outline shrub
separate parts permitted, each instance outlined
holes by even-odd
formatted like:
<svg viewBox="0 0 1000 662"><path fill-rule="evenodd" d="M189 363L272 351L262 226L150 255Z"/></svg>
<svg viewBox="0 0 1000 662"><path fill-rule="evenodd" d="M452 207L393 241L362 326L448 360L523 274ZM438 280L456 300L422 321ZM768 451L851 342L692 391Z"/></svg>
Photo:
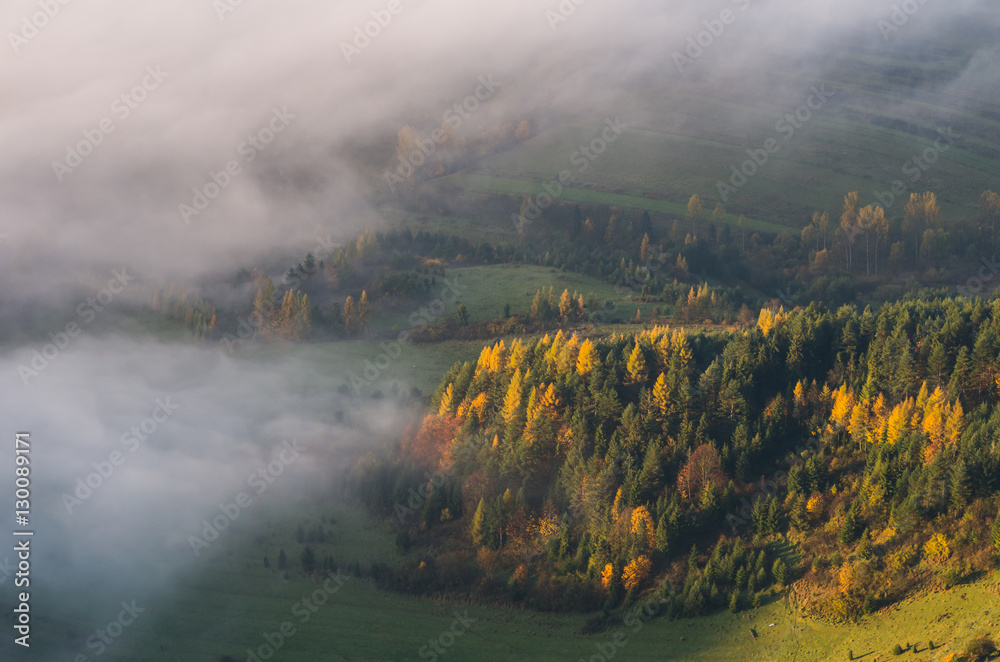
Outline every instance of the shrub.
<svg viewBox="0 0 1000 662"><path fill-rule="evenodd" d="M970 641L966 646L964 652L972 661L987 660L997 651L994 641L987 635L981 634Z"/></svg>
<svg viewBox="0 0 1000 662"><path fill-rule="evenodd" d="M959 572L954 567L950 567L941 572L941 579L943 584L946 589L949 589L961 583L962 578Z"/></svg>
<svg viewBox="0 0 1000 662"><path fill-rule="evenodd" d="M947 540L942 534L938 533L931 537L924 546L924 555L929 559L939 561L947 559L950 555L950 548Z"/></svg>
<svg viewBox="0 0 1000 662"><path fill-rule="evenodd" d="M907 545L888 555L887 564L888 568L894 572L898 572L912 565L918 560L919 554L918 548L913 545Z"/></svg>
<svg viewBox="0 0 1000 662"><path fill-rule="evenodd" d="M892 653L895 655L900 655L904 652L902 648L898 643L893 646Z"/></svg>

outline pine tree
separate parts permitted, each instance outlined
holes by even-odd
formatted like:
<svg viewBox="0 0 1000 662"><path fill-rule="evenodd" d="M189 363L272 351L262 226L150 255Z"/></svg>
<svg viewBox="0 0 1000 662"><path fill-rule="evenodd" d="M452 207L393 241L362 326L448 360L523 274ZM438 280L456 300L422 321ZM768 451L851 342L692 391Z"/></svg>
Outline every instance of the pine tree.
<svg viewBox="0 0 1000 662"><path fill-rule="evenodd" d="M792 526L799 531L808 531L810 527L810 522L806 505L806 499L804 495L800 494L796 498L793 504L791 515Z"/></svg>
<svg viewBox="0 0 1000 662"><path fill-rule="evenodd" d="M692 225L692 235L697 238L697 223L700 219L703 213L703 204L699 196L696 194L691 196L687 204L687 212L686 216Z"/></svg>
<svg viewBox="0 0 1000 662"><path fill-rule="evenodd" d="M841 528L838 538L841 543L845 545L849 545L855 541L859 534L859 523L857 515L856 508L852 506L847 512L845 520Z"/></svg>
<svg viewBox="0 0 1000 662"><path fill-rule="evenodd" d="M483 545L484 527L486 512L486 506L483 498L480 498L470 526L470 533L473 543L477 548Z"/></svg>
<svg viewBox="0 0 1000 662"><path fill-rule="evenodd" d="M297 339L306 338L311 334L312 312L312 307L307 295L302 293L298 300L298 307L295 327L297 335Z"/></svg>
<svg viewBox="0 0 1000 662"><path fill-rule="evenodd" d="M295 294L292 290L288 290L283 297L281 306L274 322L276 330L279 336L286 339L290 339L293 337L292 330L293 319L295 311Z"/></svg>
<svg viewBox="0 0 1000 662"><path fill-rule="evenodd" d="M772 568L772 573L776 582L783 587L788 583L788 568L784 561L780 558L775 561L775 562Z"/></svg>
<svg viewBox="0 0 1000 662"><path fill-rule="evenodd" d="M363 333L367 332L370 326L370 309L366 291L363 290L357 307L358 327L359 332Z"/></svg>
<svg viewBox="0 0 1000 662"><path fill-rule="evenodd" d="M648 379L648 372L644 354L637 340L626 365L630 384L644 384Z"/></svg>
<svg viewBox="0 0 1000 662"><path fill-rule="evenodd" d="M559 314L560 318L564 321L570 320L573 310L573 301L567 289L564 289L563 293L561 294L558 306Z"/></svg>
<svg viewBox="0 0 1000 662"><path fill-rule="evenodd" d="M304 572L309 573L315 569L316 561L315 554L311 547L307 545L303 550L301 554L300 561L301 566Z"/></svg>
<svg viewBox="0 0 1000 662"><path fill-rule="evenodd" d="M357 313L353 297L349 295L346 299L344 305L342 315L345 333L349 336L354 334L357 328L358 323L356 317Z"/></svg>
<svg viewBox="0 0 1000 662"><path fill-rule="evenodd" d="M258 290L251 318L256 326L255 337L265 340L271 339L272 326L275 313L275 289L273 283L270 278L267 278L265 284Z"/></svg>
<svg viewBox="0 0 1000 662"><path fill-rule="evenodd" d="M663 512L657 525L654 540L654 547L656 551L664 555L668 555L671 550L672 539L674 532L667 512ZM998 554L1000 554L1000 548L998 548ZM997 520L1000 521L1000 516Z"/></svg>

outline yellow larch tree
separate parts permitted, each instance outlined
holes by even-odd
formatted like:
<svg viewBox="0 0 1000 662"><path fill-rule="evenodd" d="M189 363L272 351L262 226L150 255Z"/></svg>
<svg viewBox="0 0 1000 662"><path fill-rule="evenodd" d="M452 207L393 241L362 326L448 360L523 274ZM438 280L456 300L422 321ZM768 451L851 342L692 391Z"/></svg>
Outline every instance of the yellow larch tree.
<svg viewBox="0 0 1000 662"><path fill-rule="evenodd" d="M564 290L560 297L558 308L559 316L564 320L570 319L573 313L573 300L567 288Z"/></svg>
<svg viewBox="0 0 1000 662"><path fill-rule="evenodd" d="M840 388L833 393L834 402L830 417L832 421L842 428L847 426L854 408L855 403L853 394L847 388L846 384L842 384Z"/></svg>
<svg viewBox="0 0 1000 662"><path fill-rule="evenodd" d="M454 391L454 384L450 383L447 388L441 399L438 414L441 416L449 415L454 412L452 403Z"/></svg>
<svg viewBox="0 0 1000 662"><path fill-rule="evenodd" d="M520 370L518 368L512 377L505 395L502 411L502 416L506 425L508 425L520 415L523 392L523 378Z"/></svg>
<svg viewBox="0 0 1000 662"><path fill-rule="evenodd" d="M670 400L670 394L666 379L665 374L661 372L656 381L653 388L653 401L656 408L656 418L658 422L663 423L667 420L667 414L669 410Z"/></svg>
<svg viewBox="0 0 1000 662"><path fill-rule="evenodd" d="M518 370L522 364L528 350L520 339L516 339L511 345L507 353L507 359L506 366L508 371Z"/></svg>
<svg viewBox="0 0 1000 662"><path fill-rule="evenodd" d="M652 548L653 538L655 531L655 527L652 516L645 507L640 505L633 511L631 519L631 532L634 534L641 534L645 537L641 542L647 550Z"/></svg>
<svg viewBox="0 0 1000 662"><path fill-rule="evenodd" d="M630 384L644 384L648 379L648 371L643 351L638 341L637 341L634 346L627 363L627 370Z"/></svg>
<svg viewBox="0 0 1000 662"><path fill-rule="evenodd" d="M601 585L606 589L610 589L615 576L614 567L613 563L607 563L602 572Z"/></svg>
<svg viewBox="0 0 1000 662"><path fill-rule="evenodd" d="M886 426L885 442L894 445L898 443L909 430L910 421L913 415L913 411L915 408L914 399L908 398L901 403L895 406L888 418Z"/></svg>
<svg viewBox="0 0 1000 662"><path fill-rule="evenodd" d="M576 367L578 374L582 377L586 377L594 368L597 357L595 348L591 340L587 339L581 344L577 359Z"/></svg>
<svg viewBox="0 0 1000 662"><path fill-rule="evenodd" d="M798 380L793 391L793 403L795 407L803 407L805 404L805 392L802 380Z"/></svg>

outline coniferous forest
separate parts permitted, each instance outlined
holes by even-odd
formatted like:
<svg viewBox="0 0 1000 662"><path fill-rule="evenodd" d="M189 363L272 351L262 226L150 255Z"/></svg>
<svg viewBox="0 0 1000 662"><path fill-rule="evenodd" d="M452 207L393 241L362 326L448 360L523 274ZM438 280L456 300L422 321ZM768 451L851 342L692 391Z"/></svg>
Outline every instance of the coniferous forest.
<svg viewBox="0 0 1000 662"><path fill-rule="evenodd" d="M812 306L791 312L763 309L755 326L745 331L694 334L664 326L597 339L562 332L485 347L478 361L453 365L432 399L432 411L401 441L399 458L367 456L354 470L354 488L371 509L395 522L398 544L419 552L399 567L373 569L381 581L397 590L423 593L471 591L482 600L508 601L551 610L614 608L653 586L670 591L670 615L681 617L759 605L763 589L795 583L794 598L807 613L836 620L853 619L889 605L921 586L939 582L951 587L990 567L1000 550L1000 525L994 524L1000 487L1000 371L1000 302L934 299L885 304L878 311Z"/></svg>

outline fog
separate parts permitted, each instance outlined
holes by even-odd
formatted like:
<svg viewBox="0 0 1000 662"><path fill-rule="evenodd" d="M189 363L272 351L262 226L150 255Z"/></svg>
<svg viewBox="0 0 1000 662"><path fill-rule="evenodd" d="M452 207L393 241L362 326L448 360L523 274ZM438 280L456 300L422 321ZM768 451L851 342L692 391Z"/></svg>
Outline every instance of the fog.
<svg viewBox="0 0 1000 662"><path fill-rule="evenodd" d="M253 266L277 253L304 254L319 237L347 238L378 223L381 171L392 166L395 135L405 124L434 126L446 110L475 92L482 76L500 84L475 117L476 124L529 117L564 118L624 115L632 124L672 122L668 107L634 99L637 88L697 88L798 99L805 90L774 72L802 59L820 80L834 48L911 50L949 30L974 24L981 34L998 28L996 10L985 0L919 3L900 28L885 35L877 22L890 20L893 3L867 0L685 0L460 2L456 0L411 0L362 2L185 0L162 2L9 0L0 13L7 43L0 51L0 310L13 325L24 305L49 308L55 334L76 315L76 305L124 267L151 290L171 282L193 283ZM117 318L109 315L101 323L108 333L82 333L26 386L18 370L46 337L0 351L4 435L30 429L33 441L35 526L41 551L35 569L47 588L78 596L94 590L123 597L166 590L178 575L198 568L187 538L200 532L200 522L247 487L248 476L280 455L283 441L299 440L307 450L261 498L278 499L328 489L354 452L399 431L402 416L387 405L354 409L335 394L343 378L294 359L275 364L236 359L217 349L171 344L113 332ZM910 92L913 100L938 92L974 101L995 82L997 49L978 49L960 77ZM115 450L125 459L90 497L69 509L65 498ZM121 438L167 398L178 408L133 452ZM732 19L714 41L680 71L674 57L725 10ZM183 212L213 180L219 191L197 215ZM1 504L8 507L14 477L6 468L0 476ZM378 18L384 23L366 40L357 35ZM274 138L256 147L250 134ZM5 610L12 583L4 577Z"/></svg>
<svg viewBox="0 0 1000 662"><path fill-rule="evenodd" d="M385 1L339 3L299 0L277 3L188 0L166 3L68 2L49 19L35 1L6 2L0 21L9 31L0 69L0 142L5 148L0 170L3 299L58 296L85 274L127 265L152 282L187 281L249 265L277 248L299 249L330 232L344 237L378 223L369 212L383 169L390 166L395 133L405 125L433 119L475 91L478 77L491 75L502 85L476 118L628 113L635 123L647 116L662 120L669 108L637 104L632 97L638 88L737 83L764 98L785 86L773 72L798 58L813 58L821 68L830 48L915 47L945 31L952 17L985 32L996 25L996 11L983 1L919 4L900 29L884 35L877 22L890 20L893 4L854 0L769 0L582 2L469 3L452 0L401 1L392 15ZM679 72L674 57L726 9L731 21L694 62ZM199 214L185 218L179 205L188 204L233 160L241 168ZM285 125L262 150L241 143L268 126L277 108ZM963 81L980 86L996 51L980 54Z"/></svg>
<svg viewBox="0 0 1000 662"><path fill-rule="evenodd" d="M399 431L404 416L385 403L349 399L336 393L345 376L321 373L293 355L276 362L232 357L223 352L110 335L102 338L84 337L50 364L27 388L8 378L16 372L11 357L0 358L0 375L5 375L0 411L12 437L14 431L31 431L31 528L34 532L31 577L33 596L75 614L76 631L90 633L122 599L139 598L147 603L166 600L183 576L204 571L213 544L203 522L216 522L221 535L265 510L306 498L333 500L340 492L343 475L363 450L374 449ZM5 505L13 509L13 452L4 451L6 471L0 476ZM14 607L13 575L0 571L4 614ZM0 565L18 562L16 555L5 545ZM242 492L252 501L242 509L231 508Z"/></svg>

